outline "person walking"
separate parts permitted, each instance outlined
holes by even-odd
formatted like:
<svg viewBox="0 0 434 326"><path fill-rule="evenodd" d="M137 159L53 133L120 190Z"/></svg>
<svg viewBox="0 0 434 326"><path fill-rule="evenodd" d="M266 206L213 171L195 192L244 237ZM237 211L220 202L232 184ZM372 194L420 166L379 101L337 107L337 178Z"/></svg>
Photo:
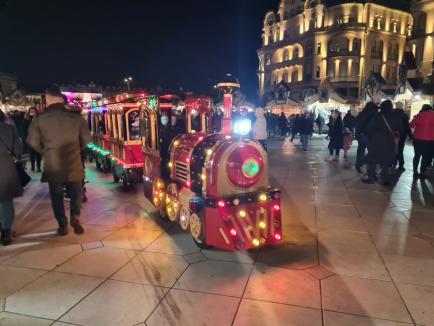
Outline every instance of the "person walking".
<svg viewBox="0 0 434 326"><path fill-rule="evenodd" d="M358 143L356 161L356 169L358 173L362 174L361 168L365 163L365 156L368 144L367 127L373 117L377 114L379 109L377 105L372 101L367 103L365 107L358 115L356 119L356 132L355 137Z"/></svg>
<svg viewBox="0 0 434 326"><path fill-rule="evenodd" d="M37 170L37 172L41 172L41 155L32 148L29 145L28 151L30 155L31 171L35 171L35 166ZM27 139L28 135L28 130L33 119L38 115L38 111L35 107L31 107L28 111L24 118L24 132L25 138L23 139Z"/></svg>
<svg viewBox="0 0 434 326"><path fill-rule="evenodd" d="M62 236L68 234L68 221L65 214L63 188L65 184L70 200L70 224L76 234L82 234L84 230L80 220L82 183L84 179L84 170L81 158L81 152L92 140L90 133L83 118L79 115L67 110L60 91L56 86L46 90L45 95L47 107L45 112L35 117L30 126L27 142L37 152L42 154L44 164L41 182L48 182L53 211L58 224L57 233Z"/></svg>
<svg viewBox="0 0 434 326"><path fill-rule="evenodd" d="M20 155L22 150L22 145L16 133L15 128L5 123L6 117L4 113L0 110L0 169L1 173L0 182L0 215L1 241L4 246L9 245L12 241L11 230L15 216L13 199L22 195L23 193L23 189L16 169L14 163L14 156Z"/></svg>
<svg viewBox="0 0 434 326"><path fill-rule="evenodd" d="M407 137L411 139L413 138L411 130L409 126L409 117L400 106L395 109L395 114L397 114L401 120L402 128L400 135L399 134L398 151L395 159L394 168L401 173L405 171L404 163L405 165L404 154L404 150L405 144Z"/></svg>
<svg viewBox="0 0 434 326"><path fill-rule="evenodd" d="M313 131L313 121L310 117L309 111L305 111L301 117L298 122L301 142L303 151L307 151L308 149L309 141L312 135Z"/></svg>
<svg viewBox="0 0 434 326"><path fill-rule="evenodd" d="M291 130L291 138L290 140L292 143L295 137L299 131L299 123L301 118L299 113L293 118L293 126Z"/></svg>
<svg viewBox="0 0 434 326"><path fill-rule="evenodd" d="M263 108L258 107L255 112L256 119L254 123L252 128L253 138L259 142L261 144L265 151L267 151L267 121L266 121Z"/></svg>
<svg viewBox="0 0 434 326"><path fill-rule="evenodd" d="M413 160L413 178L420 178L424 179L427 166L431 163L434 152L434 112L431 106L427 104L424 104L421 110L413 119L410 124L410 128L414 129L413 134L414 157ZM419 162L422 157L422 161L420 165L420 173L418 172Z"/></svg>
<svg viewBox="0 0 434 326"><path fill-rule="evenodd" d="M278 124L281 138L282 137L286 137L287 129L288 122L286 117L284 113L282 111L278 119Z"/></svg>
<svg viewBox="0 0 434 326"><path fill-rule="evenodd" d="M401 119L394 111L392 102L389 100L384 100L380 106L380 112L373 117L367 126L366 131L368 138L368 152L366 159L368 165L367 172L367 177L364 182L372 184L377 180L376 171L377 165L379 165L381 169L381 183L384 185L390 185L390 169L394 163L398 148L399 136L403 129Z"/></svg>
<svg viewBox="0 0 434 326"><path fill-rule="evenodd" d="M343 147L343 125L341 112L337 110L334 112L333 119L334 121L330 128L329 133L329 143L328 147L329 151L329 157L325 161L339 161L339 155L340 151Z"/></svg>
<svg viewBox="0 0 434 326"><path fill-rule="evenodd" d="M323 118L321 114L318 114L318 116L315 121L318 127L318 134L321 135L322 135L323 129L325 123L324 116Z"/></svg>

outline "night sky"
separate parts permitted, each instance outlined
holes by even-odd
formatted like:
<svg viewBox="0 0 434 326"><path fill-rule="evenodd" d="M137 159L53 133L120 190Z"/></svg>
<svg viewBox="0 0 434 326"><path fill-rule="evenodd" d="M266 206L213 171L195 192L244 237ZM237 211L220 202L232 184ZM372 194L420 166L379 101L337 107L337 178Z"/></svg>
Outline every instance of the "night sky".
<svg viewBox="0 0 434 326"><path fill-rule="evenodd" d="M133 75L137 87L160 87L176 89L180 86L198 93L208 93L222 75L229 72L239 77L243 90L252 101L256 98L258 61L256 51L261 45L261 31L264 14L269 10L277 8L278 0L117 0L44 0L0 0L0 35L1 39L0 62L0 71L16 73L21 87L30 91L41 90L54 83L87 83L91 81L103 85L120 85L125 76Z"/></svg>

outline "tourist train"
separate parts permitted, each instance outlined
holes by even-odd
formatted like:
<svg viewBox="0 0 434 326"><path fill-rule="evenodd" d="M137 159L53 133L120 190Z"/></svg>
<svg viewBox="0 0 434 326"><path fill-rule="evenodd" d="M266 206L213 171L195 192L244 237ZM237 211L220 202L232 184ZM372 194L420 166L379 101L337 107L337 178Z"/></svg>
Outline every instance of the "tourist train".
<svg viewBox="0 0 434 326"><path fill-rule="evenodd" d="M280 191L269 185L267 154L259 143L249 138L243 130L246 125L241 120L236 134L232 129L232 90L240 85L233 82L217 84L224 94L224 112L221 132L213 134L211 102L210 97L187 95L182 97L168 94L160 96L142 94L125 96L116 103L108 103L99 107L93 107L89 116L95 143L90 145L98 168L104 171L112 171L115 183L121 179L125 186L144 181L144 195L152 202L161 218L180 224L182 230L190 232L196 244L201 248L212 247L231 251L250 249L269 244L279 243L283 240L281 220Z"/></svg>

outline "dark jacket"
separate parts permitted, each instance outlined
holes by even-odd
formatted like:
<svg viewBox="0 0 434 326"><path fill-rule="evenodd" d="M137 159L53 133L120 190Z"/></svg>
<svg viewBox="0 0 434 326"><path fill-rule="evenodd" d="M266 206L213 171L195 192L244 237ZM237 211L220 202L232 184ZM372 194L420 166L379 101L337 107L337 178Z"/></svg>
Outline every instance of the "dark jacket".
<svg viewBox="0 0 434 326"><path fill-rule="evenodd" d="M344 139L343 132L343 124L342 119L339 115L335 120L333 124L330 129L329 134L330 137L329 148L338 150L343 148L343 137Z"/></svg>
<svg viewBox="0 0 434 326"><path fill-rule="evenodd" d="M47 107L46 111L34 118L29 128L29 134L27 140L28 144L36 151L42 154L44 162L44 170L42 176L42 181L61 183L70 182L78 182L84 180L84 170L81 159L81 152L92 139L85 120L79 115L65 109L64 104L54 104Z"/></svg>
<svg viewBox="0 0 434 326"><path fill-rule="evenodd" d="M395 113L400 117L402 125L402 131L401 129L400 139L403 141L405 141L408 136L411 140L413 137L412 132L409 123L409 118L407 114L405 113L403 109L397 108L399 109L395 109Z"/></svg>
<svg viewBox="0 0 434 326"><path fill-rule="evenodd" d="M371 102L365 106L365 108L358 115L356 119L356 132L362 133L366 133L366 131L367 127L371 120L378 112L378 106L377 106Z"/></svg>
<svg viewBox="0 0 434 326"><path fill-rule="evenodd" d="M349 128L351 130L355 128L356 126L356 117L351 114L351 112L348 112L343 119L343 123L344 127Z"/></svg>
<svg viewBox="0 0 434 326"><path fill-rule="evenodd" d="M371 120L366 129L366 132L369 140L368 143L368 149L367 162L386 165L391 165L394 163L396 154L396 147L395 138L401 134L403 130L401 119L401 117L392 110L390 111L382 112L375 115ZM388 129L382 117L384 116L393 132L394 136Z"/></svg>
<svg viewBox="0 0 434 326"><path fill-rule="evenodd" d="M303 116L299 118L298 123L298 131L303 135L311 135L313 132L313 120L309 117L308 117Z"/></svg>
<svg viewBox="0 0 434 326"><path fill-rule="evenodd" d="M21 155L22 148L21 143L16 133L15 128L0 121L0 201L6 201L22 195L23 191L12 157L10 153L12 151L17 156Z"/></svg>

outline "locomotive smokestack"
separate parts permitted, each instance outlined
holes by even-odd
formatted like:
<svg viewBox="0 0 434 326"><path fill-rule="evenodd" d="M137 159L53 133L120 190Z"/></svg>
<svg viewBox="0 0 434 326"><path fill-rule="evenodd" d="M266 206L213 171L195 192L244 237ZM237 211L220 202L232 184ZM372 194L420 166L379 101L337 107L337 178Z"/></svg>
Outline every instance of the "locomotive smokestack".
<svg viewBox="0 0 434 326"><path fill-rule="evenodd" d="M224 82L219 83L215 86L223 92L224 115L222 121L222 134L232 134L232 113L233 91L241 87L237 79L232 76L231 74L227 74Z"/></svg>

